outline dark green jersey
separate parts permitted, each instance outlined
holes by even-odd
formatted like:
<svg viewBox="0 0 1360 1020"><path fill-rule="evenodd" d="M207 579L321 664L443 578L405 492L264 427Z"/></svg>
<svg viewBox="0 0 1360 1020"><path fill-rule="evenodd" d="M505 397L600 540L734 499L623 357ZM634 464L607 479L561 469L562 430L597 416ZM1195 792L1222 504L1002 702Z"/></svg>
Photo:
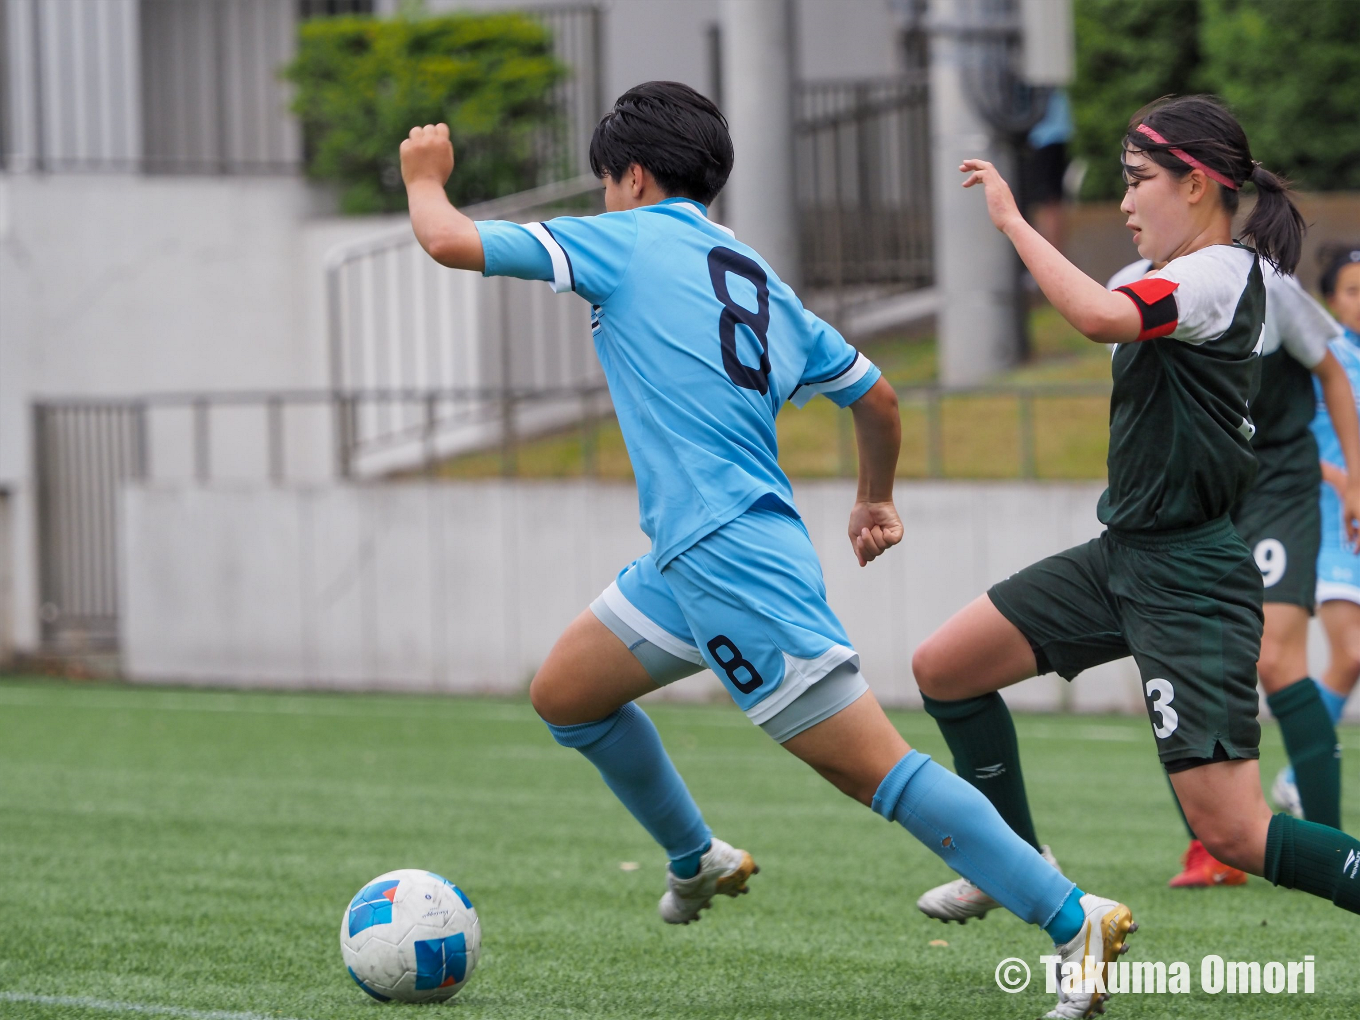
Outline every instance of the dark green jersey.
<svg viewBox="0 0 1360 1020"><path fill-rule="evenodd" d="M1311 444L1316 461L1316 444L1312 441L1311 422L1317 409L1311 370L1302 364L1288 351L1282 347L1260 359L1260 387L1250 409L1250 417L1257 429L1252 444L1259 451L1275 447L1290 445L1304 440Z"/></svg>
<svg viewBox="0 0 1360 1020"><path fill-rule="evenodd" d="M1262 474L1278 466L1315 476L1315 465L1301 462L1318 460L1310 426L1317 405L1311 371L1327 356L1329 343L1343 334L1341 328L1294 278L1265 268L1263 272L1267 303L1262 339L1261 385L1250 414L1258 430L1253 441Z"/></svg>
<svg viewBox="0 0 1360 1020"><path fill-rule="evenodd" d="M1254 431L1248 409L1261 379L1258 349L1265 312L1265 290L1259 261L1252 249L1237 244L1211 246L1174 260L1153 275L1118 288L1138 305L1144 328L1138 341L1119 345L1114 351L1107 489L1099 502L1098 517L1106 525L1119 531L1158 531L1193 527L1223 516L1255 479L1257 464L1250 441Z"/></svg>

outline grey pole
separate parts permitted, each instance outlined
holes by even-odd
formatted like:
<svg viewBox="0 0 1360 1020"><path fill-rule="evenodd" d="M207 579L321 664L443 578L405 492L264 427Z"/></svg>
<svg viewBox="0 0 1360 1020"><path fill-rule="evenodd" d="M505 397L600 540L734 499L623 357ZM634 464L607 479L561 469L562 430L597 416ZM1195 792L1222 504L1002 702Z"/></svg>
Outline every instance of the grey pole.
<svg viewBox="0 0 1360 1020"><path fill-rule="evenodd" d="M739 239L757 250L785 282L797 287L800 273L793 170L793 32L791 0L723 0L721 11L724 112L729 121L735 148L735 166L724 193L725 216Z"/></svg>
<svg viewBox="0 0 1360 1020"><path fill-rule="evenodd" d="M1015 256L1011 244L990 222L981 188L964 190L959 166L964 158L981 158L993 162L1008 181L1014 182L1011 152L970 101L965 77L969 50L964 29L975 26L982 12L973 0L930 0L931 59L930 88L933 186L933 220L936 287L941 301L937 318L941 382L948 386L979 383L1016 363L1021 343L1015 303Z"/></svg>

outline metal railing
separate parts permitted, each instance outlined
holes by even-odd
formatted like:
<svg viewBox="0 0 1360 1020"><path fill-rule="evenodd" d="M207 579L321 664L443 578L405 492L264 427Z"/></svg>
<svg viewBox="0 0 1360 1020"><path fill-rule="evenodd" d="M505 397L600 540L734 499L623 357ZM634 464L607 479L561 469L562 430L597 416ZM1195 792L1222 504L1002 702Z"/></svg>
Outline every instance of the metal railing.
<svg viewBox="0 0 1360 1020"><path fill-rule="evenodd" d="M607 391L602 384L535 388L464 388L260 391L154 394L123 399L85 398L40 401L33 406L34 453L37 475L40 600L43 641L49 649L74 653L111 649L117 641L119 490L131 483L255 486L325 484L362 475L403 478L572 477L625 480L632 477ZM904 460L914 455L921 463L898 468L903 477L951 478L978 477L977 465L952 461L950 414L974 414L980 402L1013 404L1015 427L998 427L985 445L1010 445L1010 453L984 458L980 477L1043 478L1036 425L1039 409L1054 400L1108 398L1109 385L1094 384L903 388ZM831 453L808 471L785 461L792 476L854 476L855 458L850 412L839 411L821 445ZM366 415L383 412L404 425L377 433L364 432Z"/></svg>
<svg viewBox="0 0 1360 1020"><path fill-rule="evenodd" d="M921 71L885 78L807 83L798 86L795 125L795 167L804 279L809 286L841 288L862 285L891 285L904 289L928 286L933 279L930 180L930 149L927 76Z"/></svg>
<svg viewBox="0 0 1360 1020"><path fill-rule="evenodd" d="M329 252L326 268L331 385L335 393L443 393L472 395L465 413L437 416L432 427L422 406L360 400L349 419L355 453L348 468L362 474L399 468L403 449L409 466L420 462L422 447L405 439L430 426L436 430L432 440L444 453L491 443L480 420L512 413L505 406L515 393L557 393L600 389L604 379L591 340L588 305L570 295L557 296L543 283L452 272L434 262L421 249L406 224ZM600 182L588 175L466 209L478 219L544 220L560 213L601 211ZM572 403L538 402L524 414L531 429L569 424L578 412ZM386 452L370 464L369 449Z"/></svg>

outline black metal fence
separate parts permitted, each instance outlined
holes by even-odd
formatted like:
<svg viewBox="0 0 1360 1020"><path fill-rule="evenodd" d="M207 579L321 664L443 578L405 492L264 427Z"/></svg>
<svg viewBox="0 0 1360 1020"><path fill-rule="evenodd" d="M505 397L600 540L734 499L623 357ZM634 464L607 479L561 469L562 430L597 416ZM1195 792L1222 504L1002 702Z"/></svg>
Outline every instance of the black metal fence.
<svg viewBox="0 0 1360 1020"><path fill-rule="evenodd" d="M895 285L906 288L928 286L933 279L929 155L928 81L924 71L885 78L808 83L798 86L795 125L795 167L804 280L809 286L842 288L860 285Z"/></svg>

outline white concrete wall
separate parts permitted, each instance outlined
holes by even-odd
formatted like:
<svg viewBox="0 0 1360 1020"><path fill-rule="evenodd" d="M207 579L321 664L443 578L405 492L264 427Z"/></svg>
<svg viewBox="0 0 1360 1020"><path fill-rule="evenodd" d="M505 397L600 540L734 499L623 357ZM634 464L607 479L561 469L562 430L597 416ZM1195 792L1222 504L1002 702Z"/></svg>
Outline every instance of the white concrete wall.
<svg viewBox="0 0 1360 1020"><path fill-rule="evenodd" d="M124 497L122 566L124 581L123 643L125 671L137 681L289 687L390 688L450 691L522 691L560 631L648 542L638 529L635 493L631 486L573 483L484 483L263 489L148 486L129 490ZM914 484L898 488L908 538L886 558L861 571L851 556L843 533L854 485L830 482L799 485L798 501L822 560L831 601L861 653L866 675L881 699L893 705L920 705L909 666L914 647L957 609L1014 569L1097 534L1096 485ZM1127 661L1089 671L1070 688L1054 676L1033 679L1008 691L1008 700L1022 708L1141 711L1136 672ZM707 673L679 684L679 697L722 696L716 678Z"/></svg>
<svg viewBox="0 0 1360 1020"><path fill-rule="evenodd" d="M30 404L41 397L124 396L169 392L326 387L328 383L323 258L330 246L392 227L393 217L340 218L330 215L333 204L325 192L294 178L168 177L127 174L17 174L0 174L0 484L11 491L14 637L20 650L32 649L38 639ZM240 465L263 464L261 423L224 422L215 429L214 461L232 476L261 475ZM153 415L153 469L160 478L189 476L188 415ZM292 423L290 461L299 478L320 477L328 466L330 453L320 425L303 417Z"/></svg>

